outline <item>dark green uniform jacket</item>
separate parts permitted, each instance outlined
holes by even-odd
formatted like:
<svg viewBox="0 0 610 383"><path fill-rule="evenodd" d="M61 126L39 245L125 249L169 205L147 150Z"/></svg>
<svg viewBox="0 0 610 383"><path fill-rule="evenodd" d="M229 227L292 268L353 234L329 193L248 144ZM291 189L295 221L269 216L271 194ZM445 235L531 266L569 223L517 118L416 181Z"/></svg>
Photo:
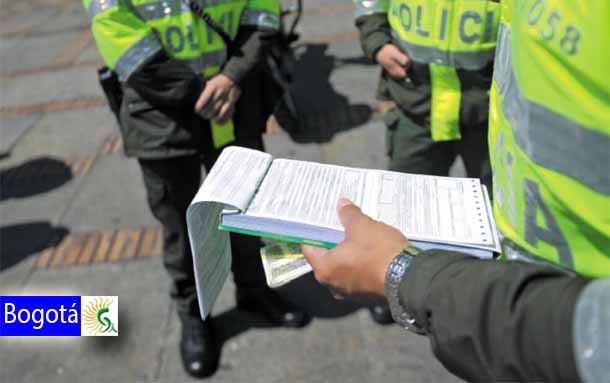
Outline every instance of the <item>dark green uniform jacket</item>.
<svg viewBox="0 0 610 383"><path fill-rule="evenodd" d="M574 353L573 334L574 309L580 293L589 281L585 278L569 275L562 271L548 266L514 261L506 262L481 260L448 251L431 250L414 257L399 288L401 303L414 315L416 322L426 329L435 355L449 371L469 381L489 382L496 381L526 382L531 381L569 382L580 381Z"/></svg>
<svg viewBox="0 0 610 383"><path fill-rule="evenodd" d="M428 64L410 62L407 71L407 79L394 79L383 70L378 90L378 98L382 100L390 100L395 102L408 117L421 126L427 126L424 121L430 117L431 92L430 77ZM463 126L479 126L486 123L488 112L488 92L491 87L493 65L491 64L479 71L457 70L462 89L460 120ZM355 22L360 32L361 45L366 56L373 60L381 47L392 42L390 25L385 14L379 14L365 15L357 18Z"/></svg>
<svg viewBox="0 0 610 383"><path fill-rule="evenodd" d="M194 106L205 85L203 78L192 70L186 63L171 58L162 51L131 75L123 87L124 93L120 121L126 155L145 159L166 158L197 154L209 146L209 134L202 134L203 129L210 129L209 122L194 113ZM261 94L264 90L264 79L261 62L274 31L261 30L242 26L234 42L233 54L223 68L222 73L236 82L243 91L237 105L234 119L236 130L234 135L243 137L260 135L269 114L268 109L262 102Z"/></svg>

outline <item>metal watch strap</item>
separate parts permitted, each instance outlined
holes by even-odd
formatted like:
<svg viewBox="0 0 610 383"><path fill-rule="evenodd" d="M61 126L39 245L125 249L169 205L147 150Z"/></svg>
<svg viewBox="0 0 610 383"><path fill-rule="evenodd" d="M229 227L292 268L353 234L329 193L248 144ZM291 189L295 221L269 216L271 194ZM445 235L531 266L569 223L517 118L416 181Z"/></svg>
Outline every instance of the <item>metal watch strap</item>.
<svg viewBox="0 0 610 383"><path fill-rule="evenodd" d="M405 249L393 259L388 268L385 279L385 291L391 313L396 323L408 330L420 334L425 334L424 329L417 324L414 318L409 311L405 308L401 302L399 294L399 286L413 258L412 252ZM421 251L415 247L415 252Z"/></svg>

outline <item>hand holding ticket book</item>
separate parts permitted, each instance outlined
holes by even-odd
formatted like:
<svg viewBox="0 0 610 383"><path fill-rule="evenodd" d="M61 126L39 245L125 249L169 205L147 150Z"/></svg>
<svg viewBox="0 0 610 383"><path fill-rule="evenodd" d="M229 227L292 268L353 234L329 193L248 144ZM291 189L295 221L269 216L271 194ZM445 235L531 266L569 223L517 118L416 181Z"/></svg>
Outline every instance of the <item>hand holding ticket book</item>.
<svg viewBox="0 0 610 383"><path fill-rule="evenodd" d="M354 202L366 214L398 229L415 245L424 249L437 248L458 250L482 258L490 258L501 250L487 192L477 179L416 175L379 170L363 169L284 159L274 159L270 154L240 147L229 147L224 150L202 185L187 211L187 221L194 262L200 308L204 319L211 311L214 303L228 276L231 262L229 232L265 237L278 240L330 248L342 241L345 235L336 213L335 206L338 199L344 197Z"/></svg>

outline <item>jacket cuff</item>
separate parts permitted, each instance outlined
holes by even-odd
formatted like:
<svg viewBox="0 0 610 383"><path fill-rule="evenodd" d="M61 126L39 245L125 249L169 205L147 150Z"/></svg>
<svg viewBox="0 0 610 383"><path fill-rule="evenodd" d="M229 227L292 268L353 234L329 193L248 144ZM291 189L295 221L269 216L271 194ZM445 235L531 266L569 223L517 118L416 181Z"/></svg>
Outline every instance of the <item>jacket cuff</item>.
<svg viewBox="0 0 610 383"><path fill-rule="evenodd" d="M234 47L232 56L228 60L221 73L232 80L239 85L250 72L262 63L264 56L274 37L276 32L272 30L262 30L258 28L250 27L241 27L239 32L233 43Z"/></svg>
<svg viewBox="0 0 610 383"><path fill-rule="evenodd" d="M377 53L384 45L392 43L391 30L387 18L387 14L383 13L377 13L359 17L356 19L355 23L360 33L360 42L365 55L372 60L375 61L375 57Z"/></svg>
<svg viewBox="0 0 610 383"><path fill-rule="evenodd" d="M429 326L426 309L427 296L435 276L449 265L455 262L459 262L465 259L473 258L460 253L441 250L427 250L414 257L401 282L399 288L399 292L401 300L401 305L405 308L412 314L417 324L429 333Z"/></svg>

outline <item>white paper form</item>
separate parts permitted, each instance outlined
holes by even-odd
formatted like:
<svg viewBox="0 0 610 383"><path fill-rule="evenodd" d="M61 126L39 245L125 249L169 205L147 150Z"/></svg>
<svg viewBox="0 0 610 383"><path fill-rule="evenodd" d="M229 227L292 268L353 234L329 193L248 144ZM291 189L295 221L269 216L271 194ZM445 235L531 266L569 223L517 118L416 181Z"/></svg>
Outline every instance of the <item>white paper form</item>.
<svg viewBox="0 0 610 383"><path fill-rule="evenodd" d="M371 170L367 172L366 189L363 208L374 218L397 228L409 239L455 244L465 244L494 251L500 251L492 220L490 218L483 189L478 179L428 176L384 171Z"/></svg>
<svg viewBox="0 0 610 383"><path fill-rule="evenodd" d="M265 174L272 160L271 156L265 153L238 147L230 147L224 149L187 210L187 224L191 248L193 253L196 284L201 315L205 319L211 312L214 304L228 276L231 265L231 251L229 237L229 233L218 230L221 212L228 210L243 211L248 205Z"/></svg>
<svg viewBox="0 0 610 383"><path fill-rule="evenodd" d="M300 161L275 159L247 211L248 216L258 216L313 225L343 231L336 212L336 201L342 197L350 199L368 215L397 228L410 239L451 244L465 244L492 251L500 251L493 234L492 220L489 219L480 182L476 179L472 179L415 175L385 171L351 168Z"/></svg>
<svg viewBox="0 0 610 383"><path fill-rule="evenodd" d="M365 170L309 162L279 159L275 159L271 166L256 195L247 211L248 216L259 216L279 219L335 229L342 230L335 208L338 199L342 197L348 198L358 205L362 204L364 193L366 174Z"/></svg>

